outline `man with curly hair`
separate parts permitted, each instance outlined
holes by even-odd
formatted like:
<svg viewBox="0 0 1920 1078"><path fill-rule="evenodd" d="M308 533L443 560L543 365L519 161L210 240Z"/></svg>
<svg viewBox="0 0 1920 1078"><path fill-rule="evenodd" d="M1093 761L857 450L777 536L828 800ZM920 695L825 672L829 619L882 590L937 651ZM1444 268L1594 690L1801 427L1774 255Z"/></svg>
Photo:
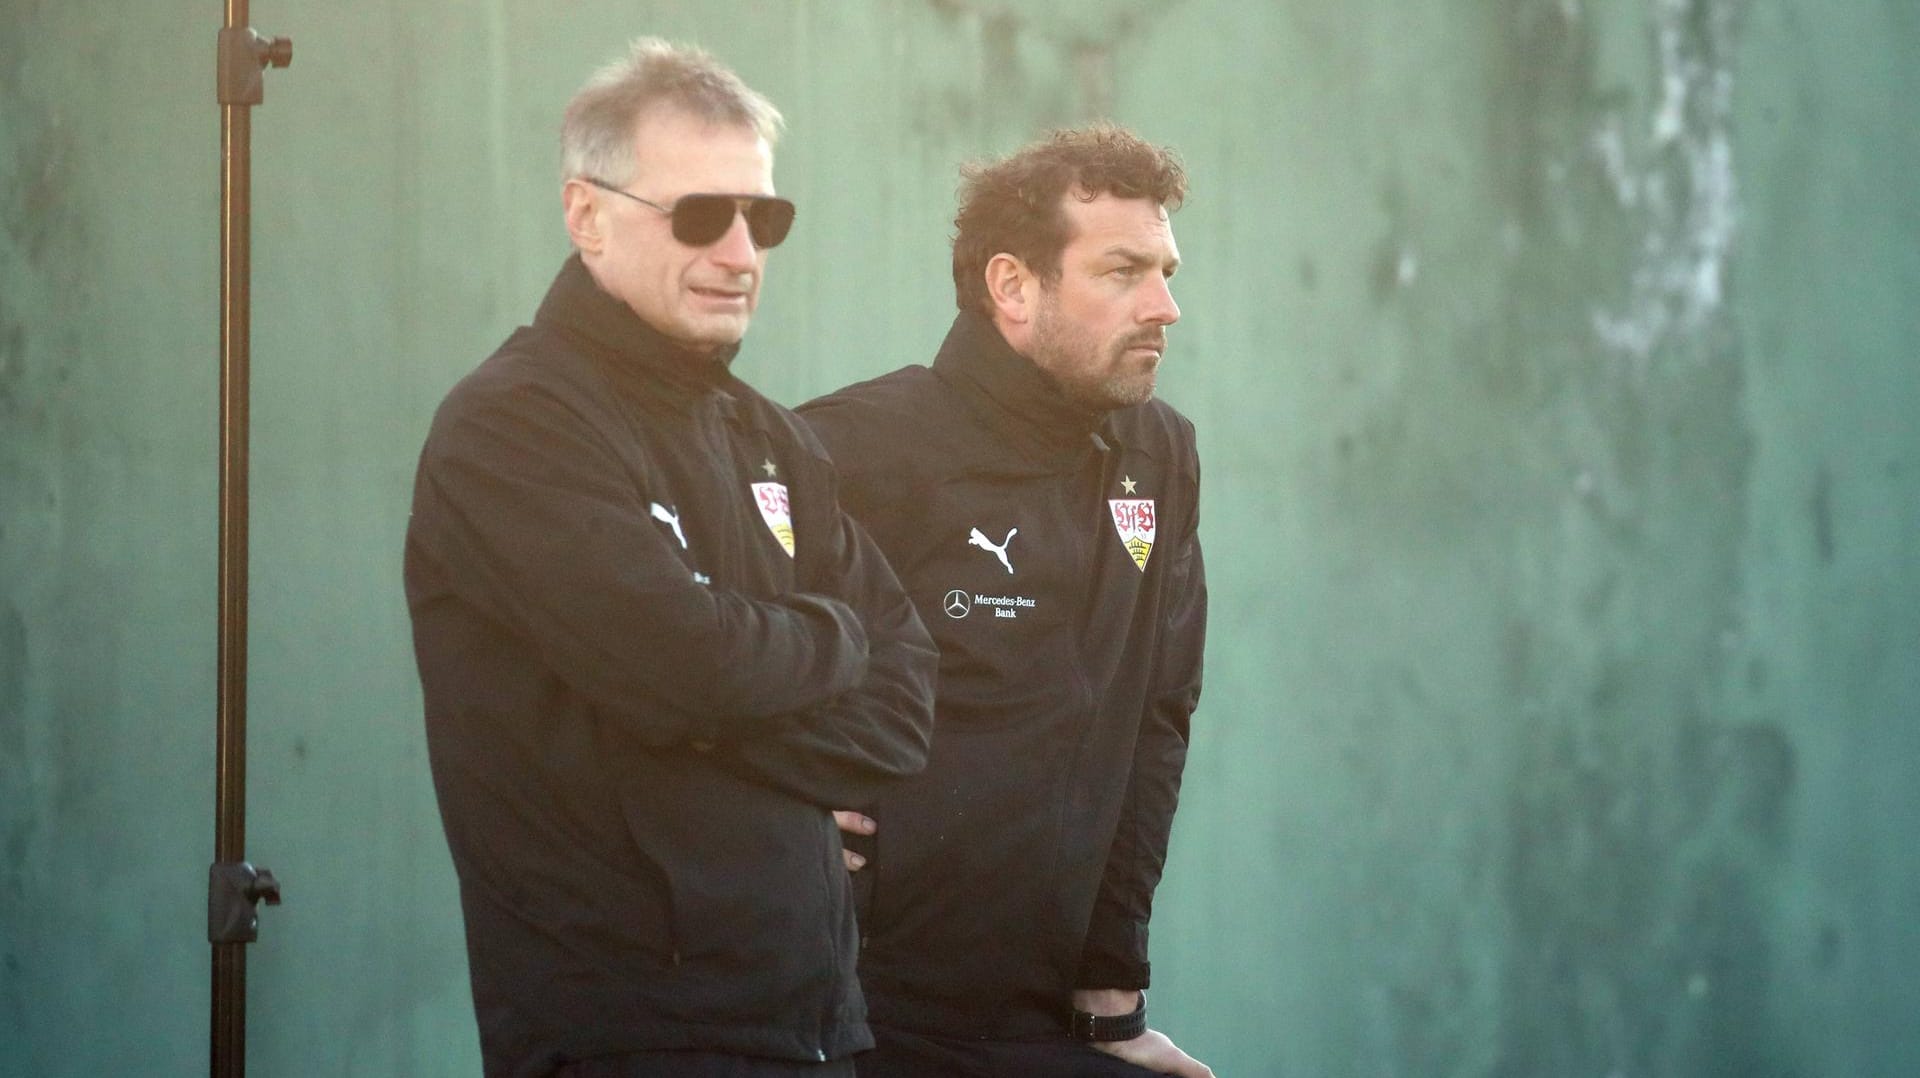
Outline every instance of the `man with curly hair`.
<svg viewBox="0 0 1920 1078"><path fill-rule="evenodd" d="M1198 462L1191 423L1152 395L1170 327L1180 316L1169 286L1180 259L1168 216L1185 198L1185 174L1174 155L1114 126L1057 132L1005 159L967 170L952 253L959 314L931 366L908 367L801 406L835 459L843 502L879 542L941 648L933 750L926 771L838 818L848 838L862 925L861 971L878 1048L858 1058L862 1077L1210 1075L1210 1070L1146 1025L1147 928L1175 808L1200 681L1206 598L1197 526Z"/></svg>

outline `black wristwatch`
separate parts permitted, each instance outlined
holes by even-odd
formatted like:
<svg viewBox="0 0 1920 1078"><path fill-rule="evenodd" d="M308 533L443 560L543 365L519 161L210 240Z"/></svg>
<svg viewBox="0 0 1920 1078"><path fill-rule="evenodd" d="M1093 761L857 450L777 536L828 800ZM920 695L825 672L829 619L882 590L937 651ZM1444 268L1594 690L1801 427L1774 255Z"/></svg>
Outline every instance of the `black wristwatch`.
<svg viewBox="0 0 1920 1078"><path fill-rule="evenodd" d="M1128 1015L1100 1016L1076 1009L1070 1010L1070 1037L1076 1041L1093 1042L1114 1042L1128 1040L1141 1036L1147 1030L1145 994L1142 989L1136 1008Z"/></svg>

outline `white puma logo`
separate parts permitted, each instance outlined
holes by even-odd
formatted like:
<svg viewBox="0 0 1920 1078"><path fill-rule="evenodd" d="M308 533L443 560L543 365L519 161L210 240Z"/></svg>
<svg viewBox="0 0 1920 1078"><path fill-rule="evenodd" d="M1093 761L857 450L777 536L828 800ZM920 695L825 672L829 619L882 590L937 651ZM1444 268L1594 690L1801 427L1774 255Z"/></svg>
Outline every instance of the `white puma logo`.
<svg viewBox="0 0 1920 1078"><path fill-rule="evenodd" d="M972 528L968 543L994 554L1011 575L1014 571L1006 552L1006 547L1018 532L1017 528L1011 529L1004 540L997 545L993 543L977 528Z"/></svg>
<svg viewBox="0 0 1920 1078"><path fill-rule="evenodd" d="M650 504L650 512L653 519L666 523L672 528L673 533L684 550L688 544L681 527L678 514L656 502Z"/></svg>

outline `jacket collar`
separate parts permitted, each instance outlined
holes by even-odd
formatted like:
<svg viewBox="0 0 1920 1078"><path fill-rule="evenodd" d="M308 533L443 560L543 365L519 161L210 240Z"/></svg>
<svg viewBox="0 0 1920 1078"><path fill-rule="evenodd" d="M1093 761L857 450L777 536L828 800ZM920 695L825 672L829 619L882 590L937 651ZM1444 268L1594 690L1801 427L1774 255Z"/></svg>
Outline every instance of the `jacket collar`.
<svg viewBox="0 0 1920 1078"><path fill-rule="evenodd" d="M654 328L623 302L601 289L576 252L565 261L536 313L534 321L563 335L604 367L616 386L645 395L664 393L675 398L691 398L713 390L724 390L732 381L729 365L739 349L737 344L726 346L711 354L694 353Z"/></svg>
<svg viewBox="0 0 1920 1078"><path fill-rule="evenodd" d="M1001 433L1033 449L1052 453L1101 446L1113 441L1107 411L1090 410L1069 399L1030 359L1014 351L991 321L972 311L962 311L956 318L933 363L933 372L973 405L984 421Z"/></svg>

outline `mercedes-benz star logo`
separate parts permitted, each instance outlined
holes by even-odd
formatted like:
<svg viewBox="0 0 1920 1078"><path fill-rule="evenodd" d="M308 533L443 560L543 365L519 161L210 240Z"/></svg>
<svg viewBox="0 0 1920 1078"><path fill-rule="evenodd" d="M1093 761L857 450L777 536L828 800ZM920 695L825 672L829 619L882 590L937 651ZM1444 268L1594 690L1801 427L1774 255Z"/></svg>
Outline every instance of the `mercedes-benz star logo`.
<svg viewBox="0 0 1920 1078"><path fill-rule="evenodd" d="M971 599L967 591L956 589L947 593L944 600L944 611L951 618L957 619L966 617L970 611L971 605Z"/></svg>

